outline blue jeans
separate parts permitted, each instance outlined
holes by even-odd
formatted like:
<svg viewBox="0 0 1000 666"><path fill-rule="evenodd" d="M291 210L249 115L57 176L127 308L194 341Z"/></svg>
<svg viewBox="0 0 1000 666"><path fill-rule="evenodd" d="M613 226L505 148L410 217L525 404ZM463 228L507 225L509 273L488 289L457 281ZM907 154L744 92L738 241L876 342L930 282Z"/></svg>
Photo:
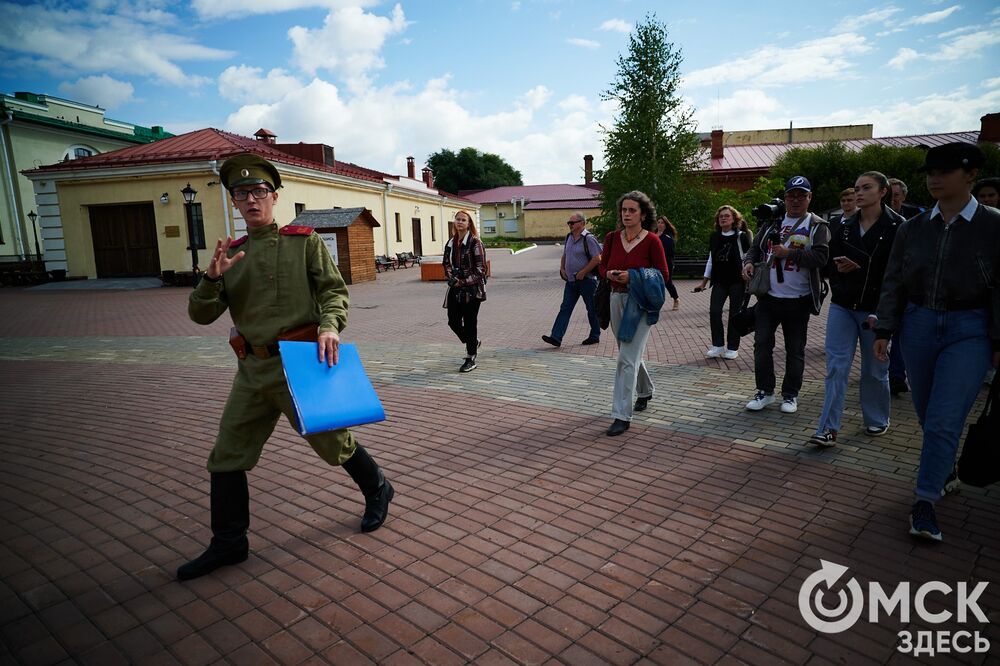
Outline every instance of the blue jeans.
<svg viewBox="0 0 1000 666"><path fill-rule="evenodd" d="M865 427L880 427L889 425L891 400L888 376L888 362L879 362L874 355L875 331L861 328L869 313L865 311L850 310L832 302L829 307L825 346L826 359L825 398L817 429L817 434L827 430L840 431L846 390L855 353L860 340L861 358L860 401Z"/></svg>
<svg viewBox="0 0 1000 666"><path fill-rule="evenodd" d="M907 376L905 363L900 344L900 334L898 330L891 337L889 349L889 375L891 379L906 381Z"/></svg>
<svg viewBox="0 0 1000 666"><path fill-rule="evenodd" d="M601 331L596 312L594 299L598 280L588 277L583 280L567 281L564 286L564 291L562 303L551 332L551 338L561 342L568 327L571 316L578 299L582 297L586 307L590 330L589 338L599 340Z"/></svg>
<svg viewBox="0 0 1000 666"><path fill-rule="evenodd" d="M985 309L940 312L912 304L906 306L901 325L901 346L910 382L912 399L923 433L923 441L917 478L916 495L918 499L934 502L940 499L943 486L955 463L956 455L967 417L976 399L986 373L991 364L991 344L988 335L988 315Z"/></svg>

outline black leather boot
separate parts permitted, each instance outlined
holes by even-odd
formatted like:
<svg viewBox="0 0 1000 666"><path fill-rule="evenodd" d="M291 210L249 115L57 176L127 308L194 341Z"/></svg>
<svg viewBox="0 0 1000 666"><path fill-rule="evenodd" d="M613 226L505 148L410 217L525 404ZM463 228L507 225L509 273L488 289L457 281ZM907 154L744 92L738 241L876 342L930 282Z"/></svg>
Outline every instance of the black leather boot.
<svg viewBox="0 0 1000 666"><path fill-rule="evenodd" d="M177 579L182 581L201 577L220 567L245 561L248 556L249 498L246 471L235 471L211 474L211 493L210 497L212 538L209 546L202 555L178 568Z"/></svg>
<svg viewBox="0 0 1000 666"><path fill-rule="evenodd" d="M365 512L361 524L361 532L370 532L379 528L387 518L389 505L394 495L394 489L390 482L385 478L381 470L365 449L357 443L355 452L350 459L343 464L344 468L362 491L366 502Z"/></svg>

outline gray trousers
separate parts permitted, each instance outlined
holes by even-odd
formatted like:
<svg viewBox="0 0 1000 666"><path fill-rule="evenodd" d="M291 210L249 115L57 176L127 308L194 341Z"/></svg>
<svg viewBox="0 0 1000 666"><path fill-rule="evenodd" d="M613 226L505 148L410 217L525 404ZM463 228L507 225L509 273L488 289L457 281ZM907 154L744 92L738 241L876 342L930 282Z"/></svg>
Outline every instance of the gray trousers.
<svg viewBox="0 0 1000 666"><path fill-rule="evenodd" d="M612 292L610 300L611 312L611 327L615 335L619 350L614 384L612 418L631 422L635 398L640 397L652 397L655 388L643 359L644 352L651 329L644 316L640 321L631 342L624 343L617 340L617 331L620 324L628 294L624 293Z"/></svg>

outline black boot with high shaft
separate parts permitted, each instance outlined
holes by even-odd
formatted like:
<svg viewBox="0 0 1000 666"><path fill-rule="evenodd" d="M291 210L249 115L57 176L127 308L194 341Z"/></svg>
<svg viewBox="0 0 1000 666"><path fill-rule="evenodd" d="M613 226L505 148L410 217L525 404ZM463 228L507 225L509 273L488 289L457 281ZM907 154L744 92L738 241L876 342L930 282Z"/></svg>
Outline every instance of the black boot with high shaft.
<svg viewBox="0 0 1000 666"><path fill-rule="evenodd" d="M212 538L209 546L202 555L178 568L177 579L182 581L201 577L223 566L241 563L248 558L249 497L246 471L237 471L211 474L211 493L210 497Z"/></svg>
<svg viewBox="0 0 1000 666"><path fill-rule="evenodd" d="M390 482L385 478L380 468L362 446L358 443L354 455L342 465L361 490L365 498L366 506L361 525L361 532L370 532L379 528L387 518L389 505L394 495L394 489Z"/></svg>

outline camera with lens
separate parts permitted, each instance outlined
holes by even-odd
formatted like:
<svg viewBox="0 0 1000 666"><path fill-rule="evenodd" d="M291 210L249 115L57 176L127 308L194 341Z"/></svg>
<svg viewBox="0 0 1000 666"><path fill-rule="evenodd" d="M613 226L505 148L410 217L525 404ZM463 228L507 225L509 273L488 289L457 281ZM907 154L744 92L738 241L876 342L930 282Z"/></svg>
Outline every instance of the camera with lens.
<svg viewBox="0 0 1000 666"><path fill-rule="evenodd" d="M783 219L786 213L785 202L779 198L774 198L770 201L759 205L752 210L752 214L761 225L772 221Z"/></svg>
<svg viewBox="0 0 1000 666"><path fill-rule="evenodd" d="M453 268L451 272L451 277L448 278L447 282L450 287L454 287L458 281L463 280L467 277L466 272L464 268Z"/></svg>

